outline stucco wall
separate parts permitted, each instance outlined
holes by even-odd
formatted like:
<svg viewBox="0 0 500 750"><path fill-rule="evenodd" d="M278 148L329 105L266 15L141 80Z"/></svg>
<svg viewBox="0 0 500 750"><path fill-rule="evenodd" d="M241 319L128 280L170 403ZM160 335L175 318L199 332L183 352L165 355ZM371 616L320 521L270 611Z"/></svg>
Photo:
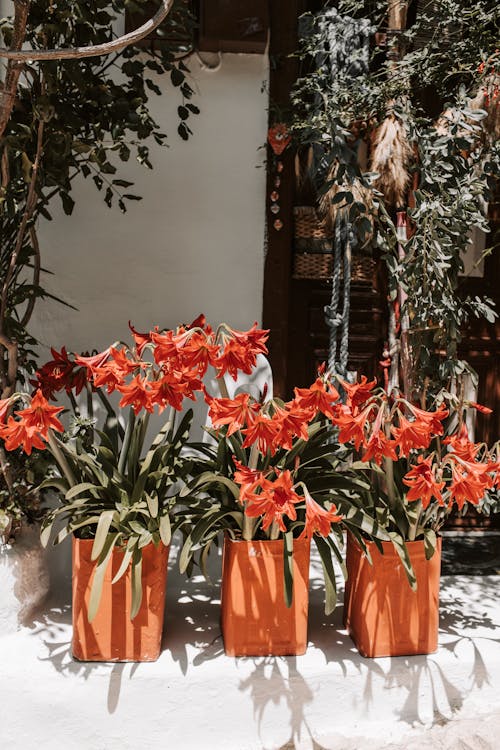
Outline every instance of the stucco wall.
<svg viewBox="0 0 500 750"><path fill-rule="evenodd" d="M134 181L136 186L128 191L144 196L141 202L130 203L128 214L122 215L118 209L108 209L91 181L80 180L74 191L76 205L72 217L66 217L58 205L53 209L54 222L41 222L39 230L44 266L56 274L42 279L46 288L78 308L77 313L48 300L39 304L33 330L44 346L65 344L73 351L103 347L128 335L127 321L131 319L138 328L187 322L203 310L211 321L229 320L236 326L244 327L261 318L264 249L265 170L257 168L263 161L263 151L258 150L266 139L267 99L261 88L267 72L265 56L224 55L220 71L205 71L194 57L189 62L198 93L196 100L202 114L192 119L193 137L186 143L176 134L178 95L169 85L162 96L151 99L152 108L161 128L169 134L169 149L151 145L152 172L131 161L121 169L120 176Z"/></svg>

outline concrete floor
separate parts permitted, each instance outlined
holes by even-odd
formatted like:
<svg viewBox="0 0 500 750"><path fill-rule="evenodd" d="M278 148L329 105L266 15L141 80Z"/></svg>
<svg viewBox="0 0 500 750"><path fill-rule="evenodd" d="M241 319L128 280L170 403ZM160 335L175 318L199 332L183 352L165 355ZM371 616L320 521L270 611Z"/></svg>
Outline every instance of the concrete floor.
<svg viewBox="0 0 500 750"><path fill-rule="evenodd" d="M68 587L63 584L29 627L0 639L0 747L14 750L122 750L180 748L187 750L431 750L498 750L500 746L500 576L443 576L439 652L430 656L366 659L360 657L343 628L341 604L330 619L323 615L320 564L314 557L311 568L311 592L308 651L304 656L292 658L231 658L224 656L218 622L218 588L198 578L186 583L174 570L170 571L163 654L155 664L86 664L73 661L70 654L71 631Z"/></svg>

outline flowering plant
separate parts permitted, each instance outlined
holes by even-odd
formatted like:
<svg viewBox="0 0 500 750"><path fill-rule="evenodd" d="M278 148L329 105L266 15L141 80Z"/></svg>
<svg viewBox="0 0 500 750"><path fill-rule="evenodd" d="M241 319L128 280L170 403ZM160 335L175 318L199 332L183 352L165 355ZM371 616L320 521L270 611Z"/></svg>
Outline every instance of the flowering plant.
<svg viewBox="0 0 500 750"><path fill-rule="evenodd" d="M47 479L40 487L54 487L63 495L62 503L47 515L42 528L42 542L47 544L55 523L63 524L53 543L58 543L70 534L94 539L92 557L97 564L89 607L89 618L93 619L98 607L104 574L113 549L117 546L124 548L124 557L117 579L132 565L132 618L137 613L142 597L140 574L143 548L150 543L168 545L176 522L173 512L179 490L189 471L190 461L181 453L189 435L192 413L188 410L176 428L174 415L181 410L185 399L195 399L210 363L221 377L226 371L236 374L239 369L250 372L262 347L262 333L255 327L247 332L235 331L223 323L215 333L201 316L193 324L172 330L155 330L142 334L132 329L134 344L130 347L118 342L95 356L69 356L65 349L52 352L54 358L38 370L34 395L16 394L0 403L3 415L0 435L8 451L22 447L28 456L33 448L50 450L59 468L60 477ZM75 413L70 428L66 432L58 416L64 407L49 404L60 391L67 391ZM149 417L157 409L160 414L167 410L167 419L154 439L146 440ZM93 408L97 397L105 409L99 430ZM83 415L75 398L83 392L87 392L87 410ZM114 409L108 396L115 391L120 397L118 409ZM15 402L26 401L26 408L10 413ZM123 424L123 410L127 416Z"/></svg>
<svg viewBox="0 0 500 750"><path fill-rule="evenodd" d="M296 388L294 399L285 403L278 399L256 400L249 393L241 392L233 397L207 398L212 427L206 428L214 440L214 445L197 444L191 446L203 455L194 461L192 471L194 478L180 494L192 497L186 518L191 526L180 555L180 570L188 570L196 557L204 574L207 555L222 530L234 539L283 539L285 560L292 555L294 539L313 538L320 554L325 578L327 614L334 609L336 598L333 558L344 568L341 552L343 541L340 521L358 535L362 528L366 533L388 538L382 528L359 507L355 507L350 500L351 493L366 486L355 477L347 477L340 471L340 458L331 442L331 421L337 410L338 393L326 376L321 374L309 388ZM285 598L290 607L292 592L291 566L284 564Z"/></svg>
<svg viewBox="0 0 500 750"><path fill-rule="evenodd" d="M338 428L338 442L350 445L357 459L351 466L351 470L368 479L368 488L362 491L361 500L368 513L387 529L401 556L411 583L414 579L404 542L424 538L427 556L431 557L435 549L437 533L454 507L462 510L467 503L479 507L499 485L498 445L490 450L484 445L470 442L463 418L464 404L447 407L442 400L433 411L421 409L396 392L389 395L383 388L375 389L376 381L368 382L364 376L360 382L355 384L340 382L346 393L346 402L337 409L332 421ZM458 426L453 429L450 425L450 416L458 417ZM483 411L491 411L477 404L467 404Z"/></svg>

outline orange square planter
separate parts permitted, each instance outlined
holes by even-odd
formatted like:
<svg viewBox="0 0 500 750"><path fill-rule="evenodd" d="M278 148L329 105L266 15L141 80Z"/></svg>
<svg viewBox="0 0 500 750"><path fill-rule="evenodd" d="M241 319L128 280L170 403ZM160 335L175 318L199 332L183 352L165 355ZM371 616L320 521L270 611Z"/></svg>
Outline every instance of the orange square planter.
<svg viewBox="0 0 500 750"><path fill-rule="evenodd" d="M383 542L384 555L381 554L373 542L367 542L373 562L371 566L353 537L348 534L346 560L348 576L346 584L344 608L344 623L360 654L366 657L373 657L427 654L435 652L438 646L439 595L441 557L441 538L439 538L435 553L430 560L426 560L423 541L407 542L411 562L417 578L417 590L413 591L409 585L402 564L391 542Z"/></svg>
<svg viewBox="0 0 500 750"><path fill-rule="evenodd" d="M72 651L74 659L84 661L109 662L122 661L156 661L160 653L163 625L169 548L161 544L156 548L152 543L143 549L142 570L143 597L139 612L134 619L130 621L131 599L131 583L130 568L115 584L110 583L121 565L123 553L120 549L114 549L105 574L101 599L97 613L92 623L88 622L88 608L91 586L97 562L91 560L93 540L84 540L73 537L73 605L72 612L73 628Z"/></svg>
<svg viewBox="0 0 500 750"><path fill-rule="evenodd" d="M225 652L231 656L298 655L305 653L307 645L308 596L309 576L310 540L294 540L293 553L293 600L291 608L287 608L284 598L284 575L283 571L284 549L284 540L268 541L233 541L227 536L224 540L221 603L221 621Z"/></svg>

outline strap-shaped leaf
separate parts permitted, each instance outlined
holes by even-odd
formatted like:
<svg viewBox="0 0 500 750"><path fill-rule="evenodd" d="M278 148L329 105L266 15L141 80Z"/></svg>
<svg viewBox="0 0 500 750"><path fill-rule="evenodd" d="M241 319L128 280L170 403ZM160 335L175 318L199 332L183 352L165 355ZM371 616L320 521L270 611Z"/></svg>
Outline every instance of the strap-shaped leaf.
<svg viewBox="0 0 500 750"><path fill-rule="evenodd" d="M91 560L96 560L100 555L105 545L106 539L116 511L114 510L108 510L101 513L97 526L94 542L91 555Z"/></svg>
<svg viewBox="0 0 500 750"><path fill-rule="evenodd" d="M136 546L137 540L134 538L130 538L127 543L126 549L125 549L122 561L118 570L112 580L112 584L116 583L126 572L130 564L135 546Z"/></svg>
<svg viewBox="0 0 500 750"><path fill-rule="evenodd" d="M183 488L180 493L180 497L185 497L195 490L205 489L211 485L222 485L228 488L237 502L239 499L239 488L236 483L224 476L211 472L204 472L193 482Z"/></svg>
<svg viewBox="0 0 500 750"><path fill-rule="evenodd" d="M159 523L159 530L160 536L162 543L166 546L170 546L172 532L169 514L165 513L160 516Z"/></svg>
<svg viewBox="0 0 500 750"><path fill-rule="evenodd" d="M332 613L335 608L337 600L337 594L335 574L331 554L330 547L322 537L315 535L314 539L321 559L324 577L325 587L325 614L328 615Z"/></svg>
<svg viewBox="0 0 500 750"><path fill-rule="evenodd" d="M394 532L390 532L391 540L398 555L403 565L410 587L415 591L417 588L416 576L411 563L406 545L400 535Z"/></svg>
<svg viewBox="0 0 500 750"><path fill-rule="evenodd" d="M283 538L284 543L283 556L284 586L285 603L288 608L292 607L293 599L293 532L289 531L283 534Z"/></svg>
<svg viewBox="0 0 500 750"><path fill-rule="evenodd" d="M389 541L390 537L387 531L374 519L361 509L353 506L346 508L343 502L339 502L339 509L344 521L349 528L355 526L363 531L371 537L375 537L385 541Z"/></svg>
<svg viewBox="0 0 500 750"><path fill-rule="evenodd" d="M345 581L348 575L346 565L342 554L333 538L329 536L325 539L327 543L331 549L341 569Z"/></svg>
<svg viewBox="0 0 500 750"><path fill-rule="evenodd" d="M212 528L216 526L217 530L221 530L225 527L221 522L226 517L230 517L234 519L241 530L243 523L243 513L236 511L228 511L224 510L220 511L215 510L210 512L200 519L192 531L186 538L179 557L179 568L181 573L186 572L192 559L193 549L197 543L204 542L205 537Z"/></svg>
<svg viewBox="0 0 500 750"><path fill-rule="evenodd" d="M84 482L76 485L71 488L67 491L65 496L67 501L83 493L92 491L96 492L97 497L99 492L103 489L101 485L96 485L88 482Z"/></svg>
<svg viewBox="0 0 500 750"><path fill-rule="evenodd" d="M158 508L159 510L158 501L158 497L155 495L151 495L146 492L146 500L149 511L152 518L156 518L158 515Z"/></svg>
<svg viewBox="0 0 500 750"><path fill-rule="evenodd" d="M131 621L135 618L139 611L142 600L142 551L137 548L134 551L132 558L131 578L132 590L132 600L130 617Z"/></svg>
<svg viewBox="0 0 500 750"><path fill-rule="evenodd" d="M88 618L89 622L93 621L97 613L102 593L103 583L106 570L111 557L114 546L119 535L108 535L103 549L100 556L96 567L91 589L89 601Z"/></svg>
<svg viewBox="0 0 500 750"><path fill-rule="evenodd" d="M68 489L68 481L64 478L47 478L40 483L37 488L38 490L50 488L56 489L65 495Z"/></svg>
<svg viewBox="0 0 500 750"><path fill-rule="evenodd" d="M424 542L425 556L427 560L431 559L434 554L436 550L437 542L437 537L436 532L432 529L424 529Z"/></svg>

